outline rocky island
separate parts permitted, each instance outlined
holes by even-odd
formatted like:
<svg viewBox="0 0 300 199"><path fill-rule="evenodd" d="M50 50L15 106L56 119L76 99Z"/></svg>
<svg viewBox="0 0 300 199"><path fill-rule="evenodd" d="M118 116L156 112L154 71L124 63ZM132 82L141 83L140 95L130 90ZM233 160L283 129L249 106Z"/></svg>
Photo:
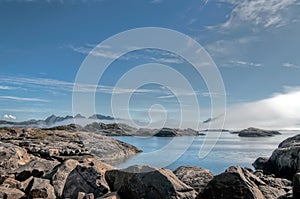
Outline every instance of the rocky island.
<svg viewBox="0 0 300 199"><path fill-rule="evenodd" d="M234 134L238 134L238 136L243 137L268 137L276 135L280 135L281 133L278 131L270 130L266 130L250 127L249 128L241 130L242 131L235 131L230 133Z"/></svg>
<svg viewBox="0 0 300 199"><path fill-rule="evenodd" d="M284 140L269 158L259 158L253 164L257 171L253 171L249 168L243 168L236 166L229 167L225 172L215 176L207 169L189 166L182 166L174 171L162 168L155 168L144 165L132 166L126 169L116 169L108 163L137 154L142 151L135 147L108 137L84 131L80 131L72 126L56 127L47 129L31 128L0 128L0 198L16 199L21 198L68 198L81 199L86 198L111 199L115 198L128 199L138 199L142 198L149 199L182 199L236 199L252 198L259 199L270 199L299 198L300 188L299 160L300 154L300 135Z"/></svg>

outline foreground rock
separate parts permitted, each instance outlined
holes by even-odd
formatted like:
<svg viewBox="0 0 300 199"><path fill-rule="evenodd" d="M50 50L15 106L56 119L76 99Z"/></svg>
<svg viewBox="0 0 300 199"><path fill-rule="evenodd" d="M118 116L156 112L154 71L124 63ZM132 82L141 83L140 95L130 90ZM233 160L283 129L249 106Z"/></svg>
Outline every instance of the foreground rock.
<svg viewBox="0 0 300 199"><path fill-rule="evenodd" d="M158 169L147 166L135 166L127 168L126 170L112 170L106 172L106 179L112 191L117 191L119 195L123 198L138 199L142 198L149 199L155 198L160 199L175 199L179 198L186 199L190 199L195 198L196 194L194 189L180 181L170 170L164 169Z"/></svg>
<svg viewBox="0 0 300 199"><path fill-rule="evenodd" d="M255 128L251 127L240 131L235 132L231 132L234 134L238 134L238 136L243 137L268 137L276 135L280 135L281 133L277 131L271 131Z"/></svg>
<svg viewBox="0 0 300 199"><path fill-rule="evenodd" d="M110 161L131 156L141 151L135 147L108 137L85 132L66 131L60 126L59 128L42 129L0 128L0 198L13 198L11 199L26 198L80 198L80 193L84 193L84 198L91 198L100 197L110 192L110 189L105 179L105 172L114 168L100 161ZM95 156L96 152L99 156Z"/></svg>
<svg viewBox="0 0 300 199"><path fill-rule="evenodd" d="M30 157L26 150L22 148L9 143L6 143L0 142L0 174L6 173L23 165L29 162L30 161Z"/></svg>
<svg viewBox="0 0 300 199"><path fill-rule="evenodd" d="M25 193L24 193L21 191L17 189L13 188L9 188L1 186L0 187L0 198L7 199L18 199L24 197L25 197Z"/></svg>
<svg viewBox="0 0 300 199"><path fill-rule="evenodd" d="M30 128L26 129L18 128L0 128L0 148L1 149L0 158L2 154L4 158L9 158L3 163L8 164L13 164L15 165L7 165L8 169L19 167L15 164L26 164L30 159L27 153L43 159L54 160L61 162L67 159L76 159L80 161L83 159L96 155L103 161L110 162L126 158L142 151L129 144L110 138L106 136L96 135L92 133L78 131L80 132L52 129L40 129ZM7 144L13 144L14 148L13 152L5 151ZM67 125L67 129L72 128ZM11 155L7 154L11 153Z"/></svg>
<svg viewBox="0 0 300 199"><path fill-rule="evenodd" d="M286 178L290 180L292 180L294 175L298 172L300 171L300 134L295 136L287 139L280 143L277 149L273 152L271 156L267 161L262 163L259 167L254 164L254 166L258 169L263 169L266 173L270 173L274 174L278 177Z"/></svg>
<svg viewBox="0 0 300 199"><path fill-rule="evenodd" d="M285 185L281 185L278 183L267 183L246 169L238 167L230 167L223 173L214 177L208 184L204 190L196 197L199 199L242 199L246 198L253 199L276 199L284 196L287 194Z"/></svg>
<svg viewBox="0 0 300 199"><path fill-rule="evenodd" d="M214 177L212 173L212 172L207 169L199 168L200 167L185 166L181 166L174 171L174 173L178 178L180 180L186 184L190 186L195 189L198 193L202 192L203 190L206 186L213 178Z"/></svg>

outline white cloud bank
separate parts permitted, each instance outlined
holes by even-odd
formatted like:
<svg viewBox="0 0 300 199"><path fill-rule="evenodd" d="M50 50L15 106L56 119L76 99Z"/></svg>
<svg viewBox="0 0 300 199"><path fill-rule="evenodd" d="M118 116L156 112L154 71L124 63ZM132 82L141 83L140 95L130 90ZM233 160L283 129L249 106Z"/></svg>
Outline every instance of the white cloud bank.
<svg viewBox="0 0 300 199"><path fill-rule="evenodd" d="M269 98L257 101L237 104L232 106L228 108L226 116L225 128L246 128L251 126L256 127L270 129L300 129L300 87L293 88L287 87L285 93L278 93Z"/></svg>
<svg viewBox="0 0 300 199"><path fill-rule="evenodd" d="M3 119L7 119L16 120L17 118L17 117L9 114L5 114L4 116L3 114Z"/></svg>

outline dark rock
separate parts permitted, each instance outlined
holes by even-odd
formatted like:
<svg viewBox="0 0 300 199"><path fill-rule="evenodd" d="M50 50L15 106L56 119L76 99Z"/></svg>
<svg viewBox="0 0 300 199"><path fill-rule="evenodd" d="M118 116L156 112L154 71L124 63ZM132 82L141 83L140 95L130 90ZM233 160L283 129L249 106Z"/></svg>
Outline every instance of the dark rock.
<svg viewBox="0 0 300 199"><path fill-rule="evenodd" d="M199 168L200 167L186 166L181 166L174 171L174 173L178 178L180 180L186 184L190 186L195 189L198 193L202 191L206 186L213 178L214 177L212 173L212 172L207 169Z"/></svg>
<svg viewBox="0 0 300 199"><path fill-rule="evenodd" d="M32 198L44 198L51 199L56 198L53 187L51 185L49 180L45 179L37 178L35 178L34 177L32 186L29 192L29 197Z"/></svg>
<svg viewBox="0 0 300 199"><path fill-rule="evenodd" d="M65 183L62 195L65 198L76 198L78 192L91 193L97 197L103 196L104 194L108 193L109 189L109 188L104 178L104 174L100 172L96 169L93 167L87 167L79 165L77 165L75 169L69 174L65 182Z"/></svg>
<svg viewBox="0 0 300 199"><path fill-rule="evenodd" d="M164 169L158 169L147 166L133 166L123 170L113 170L107 171L105 177L112 191L117 191L119 195L123 198L138 199L142 198L149 199L155 198L160 199L175 199L180 198L184 199L195 198L196 193L193 188L190 187L179 180L170 170Z"/></svg>
<svg viewBox="0 0 300 199"><path fill-rule="evenodd" d="M278 148L274 151L273 152L271 156L268 160L264 169L267 172L275 174L278 177L286 178L290 180L292 180L294 175L299 171L300 165L300 135L298 135L287 139L280 144Z"/></svg>
<svg viewBox="0 0 300 199"><path fill-rule="evenodd" d="M238 167L230 167L223 173L214 177L208 184L206 188L196 197L199 199L208 199L206 198L215 199L242 199L246 198L253 199L265 199L263 198L272 199L276 199L286 194L286 192L283 187L277 188L279 187L273 187L267 184L258 177L253 174L246 169Z"/></svg>
<svg viewBox="0 0 300 199"><path fill-rule="evenodd" d="M106 120L114 120L114 118L110 116L107 116L99 114L95 114L91 116L90 115L89 119L93 119Z"/></svg>
<svg viewBox="0 0 300 199"><path fill-rule="evenodd" d="M300 173L296 173L293 178L293 198L295 199L299 199L300 197Z"/></svg>
<svg viewBox="0 0 300 199"><path fill-rule="evenodd" d="M267 162L268 160L268 158L260 157L259 158L258 157L252 165L256 170L264 170Z"/></svg>
<svg viewBox="0 0 300 199"><path fill-rule="evenodd" d="M268 137L276 135L280 135L281 133L277 131L273 131L265 130L251 127L237 132L232 132L233 134L237 134L241 137Z"/></svg>
<svg viewBox="0 0 300 199"><path fill-rule="evenodd" d="M177 133L175 129L166 128L164 128L160 130L155 134L154 135L154 136L159 137L174 137L178 134Z"/></svg>
<svg viewBox="0 0 300 199"><path fill-rule="evenodd" d="M9 188L1 186L0 187L0 198L7 199L20 199L25 197L25 193L17 189L13 188Z"/></svg>

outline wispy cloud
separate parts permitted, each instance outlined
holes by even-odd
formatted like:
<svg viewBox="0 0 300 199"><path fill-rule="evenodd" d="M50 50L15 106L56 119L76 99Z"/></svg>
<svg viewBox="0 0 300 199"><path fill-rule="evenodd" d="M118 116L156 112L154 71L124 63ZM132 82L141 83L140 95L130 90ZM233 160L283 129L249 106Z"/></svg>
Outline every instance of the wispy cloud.
<svg viewBox="0 0 300 199"><path fill-rule="evenodd" d="M292 63L286 62L281 65L286 68L290 68L299 69L300 67L300 66Z"/></svg>
<svg viewBox="0 0 300 199"><path fill-rule="evenodd" d="M257 67L261 67L264 65L261 63L249 62L240 60L236 60L234 61L230 61L230 63L229 64L225 64L225 66L230 67L255 67L253 68Z"/></svg>
<svg viewBox="0 0 300 199"><path fill-rule="evenodd" d="M230 3L233 7L232 11L228 20L224 23L219 26L224 29L231 29L237 27L248 25L254 30L257 31L258 28L274 28L283 26L289 23L299 15L294 11L292 9L293 6L298 6L298 0L255 0L251 1L247 0L222 0L221 2Z"/></svg>
<svg viewBox="0 0 300 199"><path fill-rule="evenodd" d="M10 100L23 101L39 102L49 102L49 100L42 99L38 98L28 98L24 97L8 96L0 96L0 99L6 100Z"/></svg>
<svg viewBox="0 0 300 199"><path fill-rule="evenodd" d="M66 92L72 92L75 87L77 92L95 92L111 94L113 93L117 94L128 93L142 94L143 93L158 93L165 92L161 89L141 88L135 89L122 87L110 86L106 85L84 84L76 84L72 82L57 80L55 79L41 78L19 77L11 76L0 76L0 82L9 82L13 85L17 85L23 88L33 88L45 90L52 93L52 91L59 92L59 91ZM44 102L48 100L46 100L35 98L22 98L11 96L0 96L0 99L8 99L28 101L39 101Z"/></svg>
<svg viewBox="0 0 300 199"><path fill-rule="evenodd" d="M116 50L113 49L109 46L105 46L97 47L96 45L90 44L86 44L82 46L76 46L70 45L66 46L76 52L87 55L87 54L91 54L91 55L114 60L116 59L125 60L135 60L142 59L146 61L152 61L160 63L169 64L180 64L184 62L184 60L179 56L170 52L160 50L156 49L144 49L140 51L135 51L140 48L134 47L128 47L128 54L121 56L122 54Z"/></svg>

